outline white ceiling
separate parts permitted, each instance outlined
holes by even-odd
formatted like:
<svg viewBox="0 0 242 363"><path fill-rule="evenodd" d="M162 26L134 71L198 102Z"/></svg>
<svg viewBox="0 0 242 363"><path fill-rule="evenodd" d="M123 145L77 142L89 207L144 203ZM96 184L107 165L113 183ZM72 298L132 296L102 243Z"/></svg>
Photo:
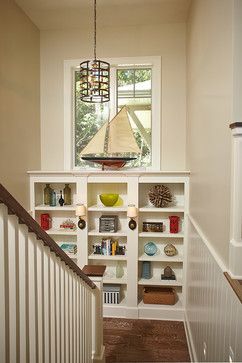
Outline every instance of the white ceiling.
<svg viewBox="0 0 242 363"><path fill-rule="evenodd" d="M133 25L166 23L177 22L185 22L187 17L189 7L191 0L97 0L97 26L126 26ZM37 26L40 30L51 29L62 29L81 28L93 25L93 0L14 0Z"/></svg>

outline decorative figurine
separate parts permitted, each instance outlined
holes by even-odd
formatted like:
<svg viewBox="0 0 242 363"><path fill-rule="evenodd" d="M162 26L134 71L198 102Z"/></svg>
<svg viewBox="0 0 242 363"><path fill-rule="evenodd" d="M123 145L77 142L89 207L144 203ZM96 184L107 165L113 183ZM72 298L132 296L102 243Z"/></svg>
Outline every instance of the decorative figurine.
<svg viewBox="0 0 242 363"><path fill-rule="evenodd" d="M178 252L175 246L171 244L167 244L164 248L164 251L167 256L175 256Z"/></svg>
<svg viewBox="0 0 242 363"><path fill-rule="evenodd" d="M178 233L179 231L179 217L177 216L169 216L170 224L170 233Z"/></svg>
<svg viewBox="0 0 242 363"><path fill-rule="evenodd" d="M66 219L68 220L63 221L61 225L60 224L60 228L69 229L75 230L76 228L76 224L70 219Z"/></svg>
<svg viewBox="0 0 242 363"><path fill-rule="evenodd" d="M170 266L167 266L164 270L164 274L161 274L161 279L164 280L176 280L175 274L174 273Z"/></svg>
<svg viewBox="0 0 242 363"><path fill-rule="evenodd" d="M63 206L64 204L64 200L62 196L62 190L60 190L60 195L59 202L60 206Z"/></svg>

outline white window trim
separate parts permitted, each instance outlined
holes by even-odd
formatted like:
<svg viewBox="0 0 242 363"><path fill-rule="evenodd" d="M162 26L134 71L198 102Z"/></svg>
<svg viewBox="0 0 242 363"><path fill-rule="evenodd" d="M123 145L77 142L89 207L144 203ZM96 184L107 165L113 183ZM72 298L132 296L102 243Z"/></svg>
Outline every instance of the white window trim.
<svg viewBox="0 0 242 363"><path fill-rule="evenodd" d="M108 62L112 65L127 65L131 67L139 64L145 66L152 66L152 150L151 161L152 165L141 169L148 170L161 170L161 56L148 56L146 57L132 57L110 58L102 59ZM84 59L64 60L64 170L80 170L80 167L76 167L73 164L74 137L73 132L74 116L73 77L73 73ZM111 97L115 97L115 93L111 91Z"/></svg>

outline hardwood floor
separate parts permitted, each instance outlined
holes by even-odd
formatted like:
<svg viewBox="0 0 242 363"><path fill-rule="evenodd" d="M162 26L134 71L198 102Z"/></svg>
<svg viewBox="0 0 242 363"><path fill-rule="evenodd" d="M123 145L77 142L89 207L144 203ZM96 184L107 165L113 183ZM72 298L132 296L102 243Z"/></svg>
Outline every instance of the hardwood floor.
<svg viewBox="0 0 242 363"><path fill-rule="evenodd" d="M106 363L129 362L190 362L190 360L183 322L169 321L147 320L104 318L104 342L106 353Z"/></svg>

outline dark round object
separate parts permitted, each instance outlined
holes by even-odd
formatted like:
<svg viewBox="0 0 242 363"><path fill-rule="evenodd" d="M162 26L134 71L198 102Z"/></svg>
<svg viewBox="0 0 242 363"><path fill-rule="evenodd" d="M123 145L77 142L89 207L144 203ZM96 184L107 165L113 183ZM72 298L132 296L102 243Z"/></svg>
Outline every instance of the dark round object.
<svg viewBox="0 0 242 363"><path fill-rule="evenodd" d="M148 191L149 200L154 206L159 208L162 207L167 207L170 202L172 202L172 195L168 187L163 185L155 185Z"/></svg>
<svg viewBox="0 0 242 363"><path fill-rule="evenodd" d="M135 230L137 225L136 221L135 220L131 218L129 222L129 227L131 230Z"/></svg>
<svg viewBox="0 0 242 363"><path fill-rule="evenodd" d="M86 227L86 223L84 219L80 218L79 217L78 226L80 229L84 229Z"/></svg>

